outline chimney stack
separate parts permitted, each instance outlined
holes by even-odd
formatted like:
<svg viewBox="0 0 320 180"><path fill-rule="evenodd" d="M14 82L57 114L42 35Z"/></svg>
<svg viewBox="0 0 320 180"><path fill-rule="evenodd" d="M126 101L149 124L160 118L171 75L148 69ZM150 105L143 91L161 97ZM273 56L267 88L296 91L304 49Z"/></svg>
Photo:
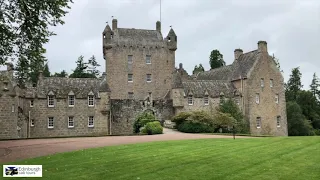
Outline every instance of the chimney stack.
<svg viewBox="0 0 320 180"><path fill-rule="evenodd" d="M41 81L43 78L43 72L44 71L40 70L39 71L38 81Z"/></svg>
<svg viewBox="0 0 320 180"><path fill-rule="evenodd" d="M234 52L234 57L236 61L240 56L241 55L243 54L243 50L241 49L235 49Z"/></svg>
<svg viewBox="0 0 320 180"><path fill-rule="evenodd" d="M258 50L261 52L268 52L267 47L267 42L265 41L259 41L258 44Z"/></svg>
<svg viewBox="0 0 320 180"><path fill-rule="evenodd" d="M156 30L160 32L161 32L161 23L162 22L158 21L156 23Z"/></svg>
<svg viewBox="0 0 320 180"><path fill-rule="evenodd" d="M117 19L113 19L112 22L112 30L118 29L117 28Z"/></svg>
<svg viewBox="0 0 320 180"><path fill-rule="evenodd" d="M180 70L183 69L183 64L181 63L179 63L179 68Z"/></svg>

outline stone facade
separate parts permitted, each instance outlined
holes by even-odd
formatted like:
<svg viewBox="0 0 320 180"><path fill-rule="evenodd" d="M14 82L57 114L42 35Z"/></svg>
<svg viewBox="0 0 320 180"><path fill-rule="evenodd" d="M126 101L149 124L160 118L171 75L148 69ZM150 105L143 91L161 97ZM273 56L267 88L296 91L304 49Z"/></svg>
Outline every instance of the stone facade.
<svg viewBox="0 0 320 180"><path fill-rule="evenodd" d="M0 139L35 138L73 136L118 135L128 135L133 133L133 126L135 118L141 113L147 111L153 112L158 120L162 123L171 119L172 116L184 111L203 110L213 113L222 99L231 98L235 100L250 123L250 130L252 135L265 135L288 136L287 127L286 107L284 89L284 80L274 61L268 53L267 43L259 40L257 49L246 53L239 49L234 50L235 59L232 64L200 73L190 76L183 68L182 63L175 69L175 52L177 48L177 36L172 28L164 39L161 32L161 22L156 22L156 30L118 28L118 21L114 19L112 23L112 30L108 24L102 34L103 56L106 62L106 71L101 79L87 78L70 78L44 77L40 74L38 83L34 85L28 85L24 88L19 88L13 75L14 69L12 64L7 64L7 71L0 71Z"/></svg>

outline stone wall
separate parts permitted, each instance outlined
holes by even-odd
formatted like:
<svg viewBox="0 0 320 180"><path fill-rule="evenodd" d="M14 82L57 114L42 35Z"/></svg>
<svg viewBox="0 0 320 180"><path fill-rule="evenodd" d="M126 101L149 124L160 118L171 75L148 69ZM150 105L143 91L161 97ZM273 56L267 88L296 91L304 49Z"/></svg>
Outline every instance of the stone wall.
<svg viewBox="0 0 320 180"><path fill-rule="evenodd" d="M34 121L34 126L30 126L30 130L29 134L31 138L53 137L74 136L87 136L104 135L108 135L109 121L108 113L106 111L106 104L108 100L108 93L100 93L100 98L95 98L95 107L88 107L88 99L75 99L75 104L73 108L68 106L67 98L63 99L55 99L55 107L48 107L47 99L27 99L25 108L28 113L30 110L30 121ZM48 128L48 117L54 117L54 128ZM89 116L94 116L94 127L88 127L88 120ZM68 118L69 116L74 118L74 127L68 127ZM30 108L30 101L33 100L34 105Z"/></svg>
<svg viewBox="0 0 320 180"><path fill-rule="evenodd" d="M156 46L153 47L149 46L126 46L126 47L115 46L105 52L106 58L106 64L107 82L112 92L111 99L128 99L128 92L134 92L134 99L142 100L147 97L149 92L151 92L153 99L159 99L164 97L168 90L171 90L172 80L172 73L175 67L175 52L170 50L166 47ZM151 64L146 64L146 55L151 55ZM133 64L128 64L128 55L132 55ZM133 82L128 82L128 74L133 74ZM146 82L146 78L147 74L151 74L151 82Z"/></svg>
<svg viewBox="0 0 320 180"><path fill-rule="evenodd" d="M256 63L250 74L246 83L247 87L246 107L247 107L246 113L250 121L250 128L251 134L256 135L265 135L286 136L288 135L287 128L286 105L284 87L284 83L283 78L280 72L271 58L266 52L262 52L260 59ZM257 117L261 117L261 128L257 128L257 123L256 121ZM259 93L260 99L259 105L256 102L256 93ZM277 116L281 117L280 123L280 127L277 127ZM279 94L279 101L280 102L276 103L275 98L276 94ZM264 80L264 87L261 87L261 78L265 79ZM273 79L273 87L270 87L270 79Z"/></svg>
<svg viewBox="0 0 320 180"><path fill-rule="evenodd" d="M153 101L149 106L143 101L127 99L122 100L116 99L111 99L111 135L128 135L133 134L133 127L136 117L141 113L147 110L153 111L157 119L161 122L165 120L170 119L173 115L174 111L172 105L172 100Z"/></svg>
<svg viewBox="0 0 320 180"><path fill-rule="evenodd" d="M175 113L175 115L180 114L178 113L183 112L197 111L201 110L206 111L212 113L216 112L216 107L218 107L220 103L220 99L219 97L213 98L209 97L209 103L207 106L204 102L204 98L193 98L193 105L190 105L189 106L187 97L182 97L183 107L177 107Z"/></svg>

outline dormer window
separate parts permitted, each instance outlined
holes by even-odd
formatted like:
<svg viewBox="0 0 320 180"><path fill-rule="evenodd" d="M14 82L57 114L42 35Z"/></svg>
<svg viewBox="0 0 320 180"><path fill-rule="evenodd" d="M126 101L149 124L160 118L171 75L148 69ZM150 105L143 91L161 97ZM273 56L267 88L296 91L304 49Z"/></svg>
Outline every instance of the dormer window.
<svg viewBox="0 0 320 180"><path fill-rule="evenodd" d="M54 94L51 90L48 94L48 107L54 107L55 106L54 99Z"/></svg>
<svg viewBox="0 0 320 180"><path fill-rule="evenodd" d="M264 88L264 78L261 78L260 83L262 88L263 86Z"/></svg>
<svg viewBox="0 0 320 180"><path fill-rule="evenodd" d="M73 92L71 91L68 95L68 105L69 107L73 107L75 104L75 96Z"/></svg>
<svg viewBox="0 0 320 180"><path fill-rule="evenodd" d="M204 105L209 105L209 99L208 95L205 95L204 98Z"/></svg>
<svg viewBox="0 0 320 180"><path fill-rule="evenodd" d="M94 95L92 91L88 94L88 105L89 107L93 107L94 105Z"/></svg>
<svg viewBox="0 0 320 180"><path fill-rule="evenodd" d="M188 105L193 105L193 97L194 96L190 95L188 97Z"/></svg>

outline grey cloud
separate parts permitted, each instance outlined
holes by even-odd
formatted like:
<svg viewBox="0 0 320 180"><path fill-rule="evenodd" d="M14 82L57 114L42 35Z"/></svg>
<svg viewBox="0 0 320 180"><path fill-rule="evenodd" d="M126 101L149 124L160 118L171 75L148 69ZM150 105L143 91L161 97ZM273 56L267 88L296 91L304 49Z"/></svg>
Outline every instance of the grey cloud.
<svg viewBox="0 0 320 180"><path fill-rule="evenodd" d="M190 74L196 64L202 63L209 70L209 55L211 50L219 49L228 65L233 62L233 50L240 47L246 52L256 49L258 40L264 40L268 42L269 53L279 58L286 82L293 67L301 66L302 79L305 89L309 86L313 73L317 72L320 77L320 55L319 51L320 43L320 1L316 0L271 0L267 1L263 0L162 0L162 35L166 36L171 24L178 37L178 48L176 52L176 67L181 62ZM70 12L65 18L66 24L53 29L58 35L52 38L46 46L51 71L56 72L64 69L70 72L75 68L75 62L80 55L84 55L87 60L93 54L102 66L99 70L103 71L105 63L102 56L102 33L107 21L111 24L111 15L118 19L118 27L149 29L156 29L156 23L160 18L160 0L110 0L106 1L96 0L81 0L74 3Z"/></svg>

